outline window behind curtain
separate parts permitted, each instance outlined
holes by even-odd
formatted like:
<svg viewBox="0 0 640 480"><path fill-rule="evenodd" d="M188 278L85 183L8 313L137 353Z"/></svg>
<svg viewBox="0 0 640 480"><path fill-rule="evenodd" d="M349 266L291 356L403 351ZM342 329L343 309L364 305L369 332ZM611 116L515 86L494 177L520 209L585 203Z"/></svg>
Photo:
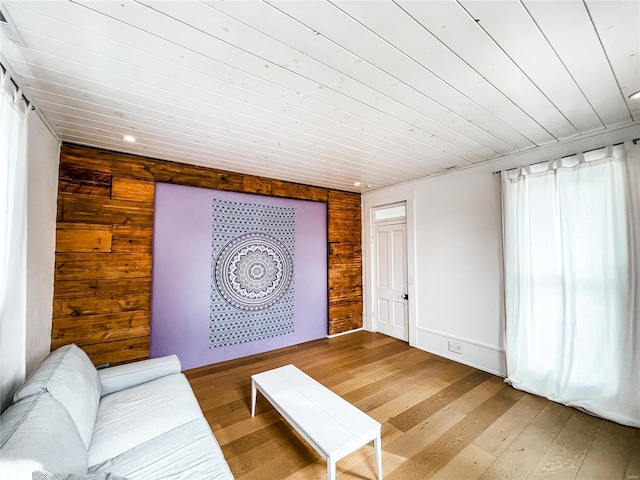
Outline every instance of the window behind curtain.
<svg viewBox="0 0 640 480"><path fill-rule="evenodd" d="M629 162L639 160L628 152L638 148L630 146L600 151L591 162L578 155L572 165L532 172L503 172L503 200L504 204L507 380L516 387L630 425L640 426L638 358L633 352L637 345L637 274L637 243L634 239L637 203L629 189L630 176Z"/></svg>

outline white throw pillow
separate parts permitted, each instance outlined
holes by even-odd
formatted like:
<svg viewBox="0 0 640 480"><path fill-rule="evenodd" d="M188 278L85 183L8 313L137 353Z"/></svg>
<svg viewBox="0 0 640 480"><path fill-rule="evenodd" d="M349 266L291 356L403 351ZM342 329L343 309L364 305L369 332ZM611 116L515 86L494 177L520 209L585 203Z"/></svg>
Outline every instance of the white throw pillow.
<svg viewBox="0 0 640 480"><path fill-rule="evenodd" d="M90 445L97 414L98 406L101 395L101 383L97 371L86 353L77 346L72 344L60 348L49 354L27 379L14 395L14 402L42 392L47 391L64 406L73 420L84 442L86 449Z"/></svg>

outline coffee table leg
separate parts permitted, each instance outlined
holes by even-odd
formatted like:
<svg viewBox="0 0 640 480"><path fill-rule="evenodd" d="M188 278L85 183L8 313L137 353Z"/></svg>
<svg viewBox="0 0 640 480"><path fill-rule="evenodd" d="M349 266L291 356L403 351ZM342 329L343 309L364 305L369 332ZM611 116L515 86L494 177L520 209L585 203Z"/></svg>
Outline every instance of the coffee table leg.
<svg viewBox="0 0 640 480"><path fill-rule="evenodd" d="M378 480L382 480L383 476L382 471L382 460L381 443L381 439L380 432L378 432L378 436L374 439L374 445L376 453L376 458L378 474Z"/></svg>
<svg viewBox="0 0 640 480"><path fill-rule="evenodd" d="M251 386L251 416L254 417L255 413L256 400L257 394L257 389L254 381L252 379Z"/></svg>
<svg viewBox="0 0 640 480"><path fill-rule="evenodd" d="M327 460L328 480L335 480L336 478L336 461L330 457L328 457Z"/></svg>

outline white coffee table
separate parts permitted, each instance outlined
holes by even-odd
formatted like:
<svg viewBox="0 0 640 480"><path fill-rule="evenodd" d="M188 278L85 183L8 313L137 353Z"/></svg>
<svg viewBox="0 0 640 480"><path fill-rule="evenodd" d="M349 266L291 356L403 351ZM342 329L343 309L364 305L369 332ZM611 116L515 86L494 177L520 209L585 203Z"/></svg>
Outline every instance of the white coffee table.
<svg viewBox="0 0 640 480"><path fill-rule="evenodd" d="M373 441L376 453L378 479L382 480L381 424L292 365L287 365L252 376L251 405L252 418L255 413L257 390L263 395L284 418L316 451L326 459L329 480L334 480L336 476L336 462L350 453Z"/></svg>

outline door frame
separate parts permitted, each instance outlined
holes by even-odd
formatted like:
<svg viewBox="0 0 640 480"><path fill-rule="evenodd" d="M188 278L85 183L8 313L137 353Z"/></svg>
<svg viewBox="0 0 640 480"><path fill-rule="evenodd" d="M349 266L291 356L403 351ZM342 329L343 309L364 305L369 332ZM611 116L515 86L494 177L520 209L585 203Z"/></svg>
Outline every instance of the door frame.
<svg viewBox="0 0 640 480"><path fill-rule="evenodd" d="M413 195L403 195L397 191L390 194L379 191L367 195L363 195L361 209L362 207L363 287L363 328L371 332L375 331L375 322L373 316L375 309L375 297L373 277L375 257L373 250L374 244L374 223L373 219L374 209L405 202L406 208L406 217L407 233L406 237L407 271L407 288L409 297L407 306L408 310L408 339L410 346L415 346L417 333L416 326L416 320L418 312L418 307L415 294L417 286L415 244L415 222L414 199Z"/></svg>

